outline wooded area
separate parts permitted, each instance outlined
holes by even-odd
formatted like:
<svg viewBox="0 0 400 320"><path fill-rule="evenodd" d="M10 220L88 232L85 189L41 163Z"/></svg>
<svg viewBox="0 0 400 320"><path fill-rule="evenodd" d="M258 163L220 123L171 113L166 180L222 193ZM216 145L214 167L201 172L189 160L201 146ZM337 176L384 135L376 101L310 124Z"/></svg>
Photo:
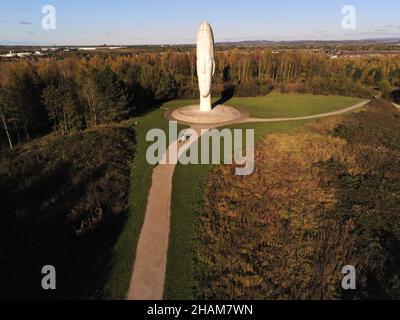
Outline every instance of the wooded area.
<svg viewBox="0 0 400 320"><path fill-rule="evenodd" d="M109 54L77 55L33 61L0 62L0 116L1 120L0 149L11 148L15 145L52 131L64 134L96 126L100 124L124 119L132 115L145 112L170 99L183 98L193 98L198 96L196 69L196 59L194 50L183 52L168 50L164 52L132 54ZM395 57L368 57L332 59L324 54L296 51L278 52L267 49L248 50L231 49L216 52L216 73L213 80L213 96L224 95L251 96L264 95L275 89L284 92L296 92L320 94L332 94L370 98L380 91L385 96L400 99L398 88L400 84L400 60Z"/></svg>

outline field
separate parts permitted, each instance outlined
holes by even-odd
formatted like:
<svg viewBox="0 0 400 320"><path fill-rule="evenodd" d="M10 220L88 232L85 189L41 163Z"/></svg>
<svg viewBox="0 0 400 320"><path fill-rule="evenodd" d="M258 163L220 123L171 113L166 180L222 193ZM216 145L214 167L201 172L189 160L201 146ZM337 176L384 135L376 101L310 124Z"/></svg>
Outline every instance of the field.
<svg viewBox="0 0 400 320"><path fill-rule="evenodd" d="M272 93L266 96L254 97L235 97L224 103L241 109L248 112L252 118L273 118L296 117L300 117L326 113L341 110L354 105L363 101L362 99L352 97L315 95L291 93L287 94L276 93ZM177 100L166 104L165 107L176 108L198 103L198 100ZM217 102L217 98L213 98L213 103Z"/></svg>
<svg viewBox="0 0 400 320"><path fill-rule="evenodd" d="M299 117L325 113L341 110L354 105L362 101L361 99L351 97L333 96L321 96L306 94L298 94L294 93L288 94L273 93L264 97L234 98L226 103L234 107L238 107L249 112L251 117L258 118L271 118L294 117Z"/></svg>

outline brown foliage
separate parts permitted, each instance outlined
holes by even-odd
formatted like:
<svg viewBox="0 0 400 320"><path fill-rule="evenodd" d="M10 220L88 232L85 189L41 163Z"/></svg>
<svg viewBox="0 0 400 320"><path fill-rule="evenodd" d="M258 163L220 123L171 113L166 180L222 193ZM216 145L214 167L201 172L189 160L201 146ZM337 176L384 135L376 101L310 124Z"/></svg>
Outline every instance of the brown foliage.
<svg viewBox="0 0 400 320"><path fill-rule="evenodd" d="M200 294L202 298L243 299L326 299L349 298L389 298L398 297L399 274L396 265L400 258L398 248L400 237L398 210L400 203L400 133L399 112L382 100L374 101L362 112L322 121L295 136L283 134L270 134L258 148L256 154L256 169L253 175L248 177L235 177L233 168L225 165L216 168L207 187L199 232L201 245L200 259L206 267L200 280ZM346 265L354 265L358 272L358 291L350 295L341 290L341 268Z"/></svg>

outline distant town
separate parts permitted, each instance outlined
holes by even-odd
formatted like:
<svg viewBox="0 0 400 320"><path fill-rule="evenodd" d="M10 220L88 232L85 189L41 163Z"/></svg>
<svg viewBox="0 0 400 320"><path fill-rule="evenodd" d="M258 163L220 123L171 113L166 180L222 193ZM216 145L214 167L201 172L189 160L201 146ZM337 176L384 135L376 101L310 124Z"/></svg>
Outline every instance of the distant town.
<svg viewBox="0 0 400 320"><path fill-rule="evenodd" d="M23 47L17 46L19 47L15 47L9 46L11 47L0 47L0 58L5 59L16 59L38 57L48 57L51 55L62 53L67 53L73 51L85 51L108 50L120 50L128 47L117 46L111 47L104 46L92 47ZM6 54L3 52L9 50Z"/></svg>
<svg viewBox="0 0 400 320"><path fill-rule="evenodd" d="M400 56L400 39L395 38L393 39L385 39L350 41L253 41L231 42L221 42L216 44L218 51L230 50L235 47L240 50L245 54L249 50L270 48L273 54L285 52L299 52L321 54L328 55L331 59L346 58L396 56ZM0 46L0 59L7 60L46 58L59 55L66 55L73 52L77 52L88 53L93 52L116 51L120 53L140 53L146 51L150 51L161 52L170 50L181 51L193 50L195 48L194 44L170 45L171 44L157 45L104 45L94 46Z"/></svg>

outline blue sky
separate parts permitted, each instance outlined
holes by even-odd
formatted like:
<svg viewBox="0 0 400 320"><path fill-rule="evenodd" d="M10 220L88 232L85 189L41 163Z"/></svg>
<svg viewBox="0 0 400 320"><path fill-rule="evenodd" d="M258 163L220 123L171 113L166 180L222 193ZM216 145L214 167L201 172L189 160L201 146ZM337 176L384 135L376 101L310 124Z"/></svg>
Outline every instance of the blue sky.
<svg viewBox="0 0 400 320"><path fill-rule="evenodd" d="M321 40L358 39L400 36L400 0L229 0L75 0L17 0L9 1L1 0L0 5L0 44L53 45L73 44L77 45L90 44L163 44L194 43L197 29L201 22L208 21L212 24L217 41L262 40L295 40L310 39ZM48 4L54 5L57 11L56 30L46 31L41 28L42 7ZM341 26L343 15L341 11L344 5L353 5L357 11L357 30L343 30Z"/></svg>

